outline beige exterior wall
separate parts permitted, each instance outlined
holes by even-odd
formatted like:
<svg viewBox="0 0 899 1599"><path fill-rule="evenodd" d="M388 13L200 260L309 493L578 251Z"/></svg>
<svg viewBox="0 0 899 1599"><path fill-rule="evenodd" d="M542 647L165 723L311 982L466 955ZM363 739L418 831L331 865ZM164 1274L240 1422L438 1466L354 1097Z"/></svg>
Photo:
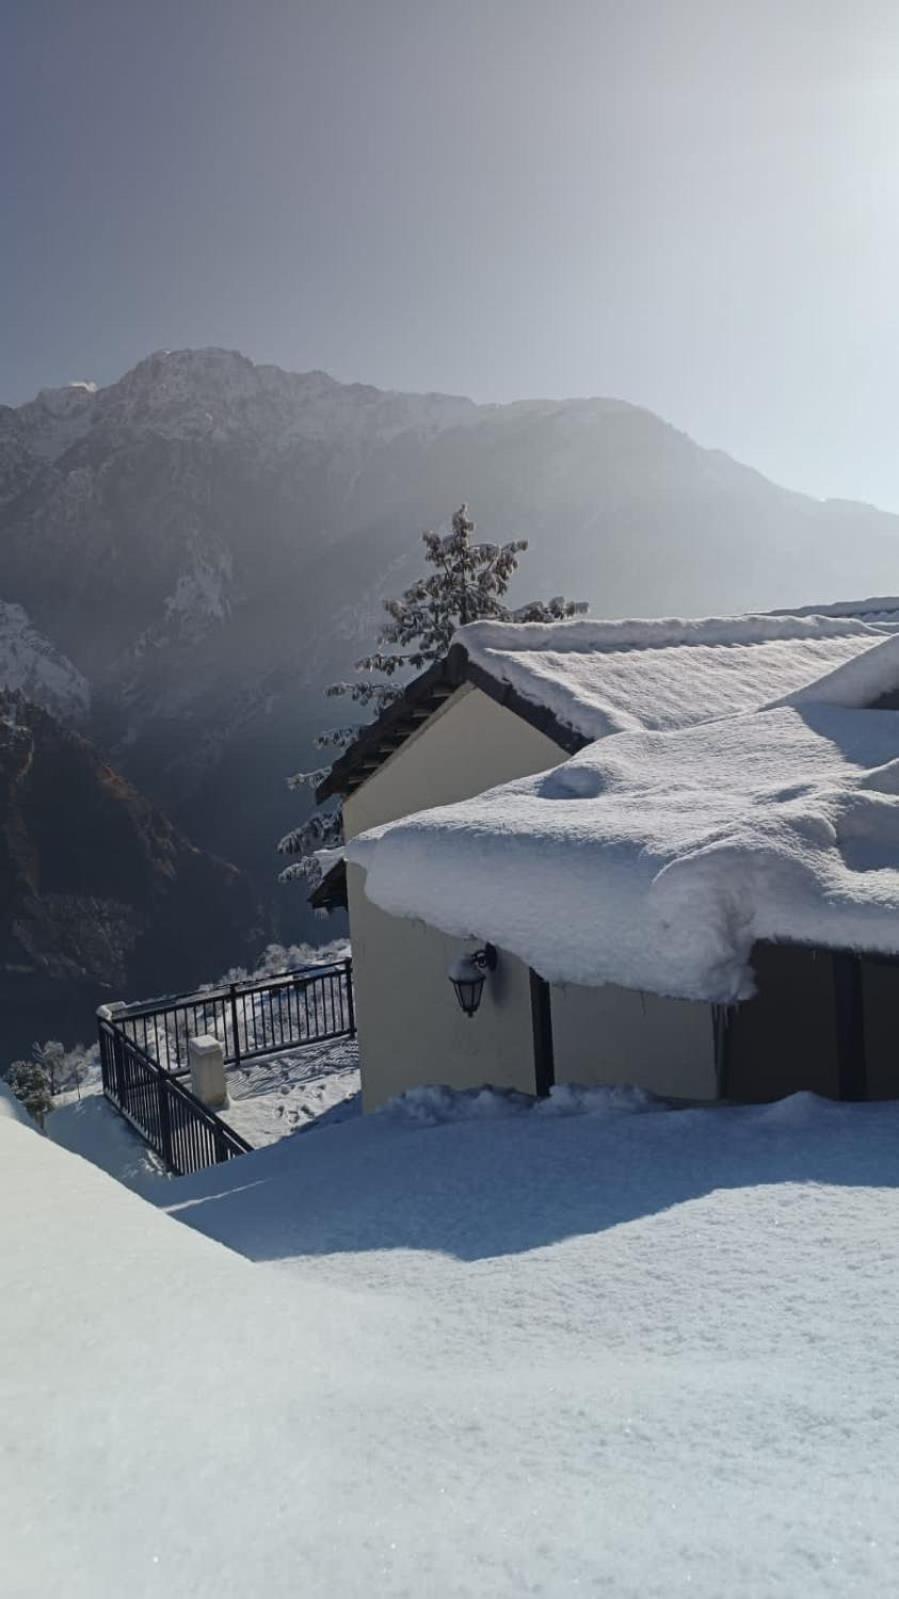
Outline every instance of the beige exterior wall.
<svg viewBox="0 0 899 1599"><path fill-rule="evenodd" d="M465 944L420 922L386 915L364 895L364 874L352 864L348 870L348 898L353 954L364 1108L369 1111L406 1089L423 1084L447 1084L457 1089L489 1084L535 1092L528 969L514 957L500 952L497 970L487 978L481 1005L474 1019L464 1016L448 978L448 969ZM566 756L559 746L474 687L465 685L343 804L346 837L425 808L474 796L497 784L555 766Z"/></svg>
<svg viewBox="0 0 899 1599"><path fill-rule="evenodd" d="M369 1111L397 1094L420 1084L447 1084L458 1089L488 1084L535 1092L529 973L521 962L500 950L498 971L487 978L479 1013L469 1020L460 1009L446 973L464 944L419 921L388 916L366 898L361 868L348 867L348 889L364 1104ZM474 796L493 786L555 766L566 757L561 747L474 687L466 684L343 803L346 838L422 809ZM637 993L612 986L597 989L553 987L552 1008L557 1082L594 1084L632 1082L658 1094L697 1099L716 1097L711 1008Z"/></svg>
<svg viewBox="0 0 899 1599"><path fill-rule="evenodd" d="M409 739L343 803L344 831L348 840L371 827L434 806L469 798L501 783L551 768L567 758L565 750L475 687L464 685Z"/></svg>
<svg viewBox="0 0 899 1599"><path fill-rule="evenodd" d="M445 1084L457 1089L489 1085L535 1092L528 969L514 957L500 951L496 971L488 976L479 1010L473 1018L464 1016L448 978L448 970L464 943L412 919L390 917L365 897L362 869L350 864L347 873L364 1109L368 1112L403 1091L424 1084Z"/></svg>
<svg viewBox="0 0 899 1599"><path fill-rule="evenodd" d="M666 998L610 985L594 988L566 985L551 988L556 1082L593 1085L629 1083L663 1096L700 1100L717 1098L712 1008L705 1004Z"/></svg>

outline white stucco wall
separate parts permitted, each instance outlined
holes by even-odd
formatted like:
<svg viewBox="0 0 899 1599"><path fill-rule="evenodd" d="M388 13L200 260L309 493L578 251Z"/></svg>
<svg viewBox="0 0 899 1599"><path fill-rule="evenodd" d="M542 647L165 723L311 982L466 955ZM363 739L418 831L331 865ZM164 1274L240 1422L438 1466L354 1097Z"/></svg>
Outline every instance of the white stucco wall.
<svg viewBox="0 0 899 1599"><path fill-rule="evenodd" d="M469 798L495 785L550 768L567 758L564 749L476 688L464 685L357 790L346 798L343 809L345 835L349 839L368 828L426 808Z"/></svg>
<svg viewBox="0 0 899 1599"><path fill-rule="evenodd" d="M717 1099L712 1011L709 1005L657 996L611 985L595 988L568 985L551 988L556 1081L560 1083L603 1084L631 1083L657 1094L678 1098Z"/></svg>

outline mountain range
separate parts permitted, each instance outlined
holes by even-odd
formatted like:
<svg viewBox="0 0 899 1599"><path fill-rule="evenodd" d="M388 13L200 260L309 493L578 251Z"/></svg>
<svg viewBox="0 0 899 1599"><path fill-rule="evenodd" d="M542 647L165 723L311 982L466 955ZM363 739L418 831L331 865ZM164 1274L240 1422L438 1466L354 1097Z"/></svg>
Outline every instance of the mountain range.
<svg viewBox="0 0 899 1599"><path fill-rule="evenodd" d="M453 396L399 394L254 363L236 352L210 349L155 353L106 388L80 382L0 410L0 680L74 735L93 744L110 767L200 847L246 870L286 937L309 932L299 889L274 890L274 841L298 815L282 779L310 759L313 732L346 716L321 694L372 642L384 596L399 592L421 568L420 530L442 524L467 499L486 539L529 538L512 601L560 593L589 601L592 613L607 616L728 612L844 598L897 588L899 518L861 504L818 501L780 487L720 452L703 448L649 411L612 399L539 400L488 406Z"/></svg>

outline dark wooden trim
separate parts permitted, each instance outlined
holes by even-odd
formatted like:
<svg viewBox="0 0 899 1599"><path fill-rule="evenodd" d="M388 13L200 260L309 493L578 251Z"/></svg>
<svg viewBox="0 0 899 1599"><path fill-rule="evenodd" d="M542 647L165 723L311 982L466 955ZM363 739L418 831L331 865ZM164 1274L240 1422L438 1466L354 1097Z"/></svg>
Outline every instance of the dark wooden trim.
<svg viewBox="0 0 899 1599"><path fill-rule="evenodd" d="M555 1081L554 1052L551 1006L551 994L550 985L532 969L529 969L530 995L533 1042L535 1082L535 1092L538 1097L547 1097Z"/></svg>
<svg viewBox="0 0 899 1599"><path fill-rule="evenodd" d="M446 659L435 663L411 683L399 698L391 704L370 724L362 726L352 744L334 763L328 776L316 790L316 801L320 804L330 797L350 792L383 763L459 685L454 679L455 664L452 649Z"/></svg>
<svg viewBox="0 0 899 1599"><path fill-rule="evenodd" d="M735 1006L722 1004L712 1004L713 1047L716 1082L719 1100L728 1098L729 1088L730 1044L732 1033L732 1024Z"/></svg>
<svg viewBox="0 0 899 1599"><path fill-rule="evenodd" d="M867 1095L867 1085L862 967L859 954L848 951L835 951L832 955L838 1084L838 1097L843 1100L864 1100Z"/></svg>
<svg viewBox="0 0 899 1599"><path fill-rule="evenodd" d="M345 860L339 860L328 872L308 897L308 903L315 909L330 911L348 908L347 881L346 864Z"/></svg>
<svg viewBox="0 0 899 1599"><path fill-rule="evenodd" d="M444 659L431 666L405 689L401 697L388 706L374 722L361 728L355 740L333 765L329 774L315 792L319 804L336 795L345 796L366 781L411 735L419 730L457 688L468 682L543 734L568 754L574 754L591 741L561 722L549 708L525 697L470 660L463 644L454 644Z"/></svg>

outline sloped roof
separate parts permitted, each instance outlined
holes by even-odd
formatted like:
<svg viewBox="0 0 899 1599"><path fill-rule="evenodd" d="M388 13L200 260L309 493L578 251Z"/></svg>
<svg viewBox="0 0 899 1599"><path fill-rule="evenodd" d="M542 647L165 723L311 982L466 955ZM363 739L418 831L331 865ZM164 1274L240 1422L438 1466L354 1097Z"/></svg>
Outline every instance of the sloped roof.
<svg viewBox="0 0 899 1599"><path fill-rule="evenodd" d="M362 727L356 739L332 767L329 775L315 791L318 804L336 794L346 795L360 786L459 688L467 682L477 687L555 741L563 752L574 752L583 746L585 739L572 729L559 723L552 710L534 698L527 698L470 660L462 642L454 642L446 657L435 663L409 685L400 697L371 724Z"/></svg>
<svg viewBox="0 0 899 1599"><path fill-rule="evenodd" d="M899 635L892 633L876 641L873 646L836 666L824 676L785 697L783 702L796 703L816 702L853 707L870 707L899 708Z"/></svg>
<svg viewBox="0 0 899 1599"><path fill-rule="evenodd" d="M811 604L798 607L780 608L770 614L775 615L853 617L886 629L899 629L899 597L889 596L873 596L865 599Z"/></svg>
<svg viewBox="0 0 899 1599"><path fill-rule="evenodd" d="M364 727L317 792L320 801L360 786L462 683L470 682L514 711L570 753L609 733L647 729L673 729L757 708L795 693L868 651L882 640L890 627L852 615L758 614L723 618L610 621L583 619L547 624L477 622L458 630L447 658L428 669L372 725Z"/></svg>
<svg viewBox="0 0 899 1599"><path fill-rule="evenodd" d="M419 917L453 935L485 938L517 955L548 980L593 985L608 982L686 998L733 1002L753 992L750 952L758 940L781 940L899 954L899 712L807 703L733 717L678 731L632 733L601 740L550 772L504 785L475 798L398 820L352 840L347 855L366 870L366 893L388 913Z"/></svg>
<svg viewBox="0 0 899 1599"><path fill-rule="evenodd" d="M590 741L621 731L674 729L761 707L806 686L873 647L885 636L880 628L857 618L765 614L693 620L584 621L517 626L478 622L456 634L471 661L496 680L552 710L558 721Z"/></svg>

